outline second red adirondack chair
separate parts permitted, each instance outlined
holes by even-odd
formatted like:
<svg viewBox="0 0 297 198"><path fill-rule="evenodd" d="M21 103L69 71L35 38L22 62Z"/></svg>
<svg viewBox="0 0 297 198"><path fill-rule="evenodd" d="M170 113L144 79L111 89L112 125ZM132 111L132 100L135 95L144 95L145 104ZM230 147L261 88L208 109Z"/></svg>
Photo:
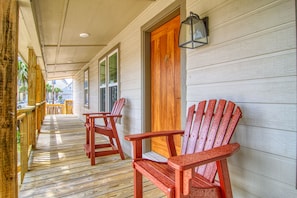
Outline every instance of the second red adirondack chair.
<svg viewBox="0 0 297 198"><path fill-rule="evenodd" d="M111 112L86 113L82 114L86 116L85 128L86 126L86 143L84 146L86 154L91 160L91 165L95 165L95 157L110 155L120 153L121 159L125 159L125 158L118 135L116 124L117 119L121 117L121 111L125 103L125 98L121 98L114 103L114 104ZM103 135L108 137L109 143L100 144L96 144L95 133ZM98 119L104 119L104 125L96 125L95 120ZM111 148L111 149L96 151L96 149L101 149L103 148Z"/></svg>

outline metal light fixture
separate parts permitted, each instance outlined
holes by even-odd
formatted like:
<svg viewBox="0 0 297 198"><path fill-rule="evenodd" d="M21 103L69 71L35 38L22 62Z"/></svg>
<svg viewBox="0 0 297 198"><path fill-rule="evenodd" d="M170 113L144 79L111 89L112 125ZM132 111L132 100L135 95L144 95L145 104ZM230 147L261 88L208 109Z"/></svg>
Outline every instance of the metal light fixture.
<svg viewBox="0 0 297 198"><path fill-rule="evenodd" d="M185 19L185 20L181 22L179 36L179 47L193 49L204 45L208 43L208 26L207 28L208 22L208 17L206 17L202 19L196 14L192 12L190 12L190 16Z"/></svg>

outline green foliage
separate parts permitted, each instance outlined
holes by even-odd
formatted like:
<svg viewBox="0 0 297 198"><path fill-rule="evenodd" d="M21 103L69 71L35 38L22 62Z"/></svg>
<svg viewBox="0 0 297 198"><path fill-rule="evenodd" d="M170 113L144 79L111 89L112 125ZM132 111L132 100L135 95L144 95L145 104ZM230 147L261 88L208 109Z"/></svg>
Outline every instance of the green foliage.
<svg viewBox="0 0 297 198"><path fill-rule="evenodd" d="M26 63L20 58L18 60L18 73L17 77L18 87L18 101L22 101L26 100L26 95L28 91L28 67Z"/></svg>
<svg viewBox="0 0 297 198"><path fill-rule="evenodd" d="M17 144L20 144L21 139L20 130L21 129L17 128Z"/></svg>
<svg viewBox="0 0 297 198"><path fill-rule="evenodd" d="M18 81L22 83L23 84L27 84L28 78L28 67L20 58L18 61Z"/></svg>
<svg viewBox="0 0 297 198"><path fill-rule="evenodd" d="M46 86L46 91L47 93L51 93L52 91L53 86L51 84L47 83Z"/></svg>
<svg viewBox="0 0 297 198"><path fill-rule="evenodd" d="M57 93L63 92L60 88L56 87L55 89L54 87L54 92Z"/></svg>

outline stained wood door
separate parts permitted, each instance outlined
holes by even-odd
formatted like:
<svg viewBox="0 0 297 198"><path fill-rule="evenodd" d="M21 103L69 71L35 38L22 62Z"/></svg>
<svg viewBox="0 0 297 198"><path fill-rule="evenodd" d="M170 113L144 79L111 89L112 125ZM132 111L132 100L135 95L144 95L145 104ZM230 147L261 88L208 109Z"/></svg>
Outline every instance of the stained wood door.
<svg viewBox="0 0 297 198"><path fill-rule="evenodd" d="M180 50L178 46L178 36L180 20L180 16L177 16L151 33L151 127L152 131L179 129L181 128L181 124L180 115L181 111L180 68ZM168 152L166 144L166 139L162 137L152 139L151 146L152 151L156 152L164 156L168 157ZM177 145L177 150L180 154L180 136L174 138Z"/></svg>

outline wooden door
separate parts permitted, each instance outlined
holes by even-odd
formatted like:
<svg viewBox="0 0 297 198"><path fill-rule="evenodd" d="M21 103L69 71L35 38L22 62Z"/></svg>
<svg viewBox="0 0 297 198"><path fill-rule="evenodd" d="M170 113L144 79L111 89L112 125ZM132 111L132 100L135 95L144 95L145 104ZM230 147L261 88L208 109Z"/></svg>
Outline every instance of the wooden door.
<svg viewBox="0 0 297 198"><path fill-rule="evenodd" d="M151 127L152 131L180 129L181 125L180 115L181 111L180 68L180 50L178 46L178 36L180 20L179 15L173 19L155 30L151 34ZM168 152L166 144L166 139L162 137L163 138L154 138L151 143L152 151L156 152L164 156L168 157ZM180 135L174 138L177 146L177 152L180 153Z"/></svg>

